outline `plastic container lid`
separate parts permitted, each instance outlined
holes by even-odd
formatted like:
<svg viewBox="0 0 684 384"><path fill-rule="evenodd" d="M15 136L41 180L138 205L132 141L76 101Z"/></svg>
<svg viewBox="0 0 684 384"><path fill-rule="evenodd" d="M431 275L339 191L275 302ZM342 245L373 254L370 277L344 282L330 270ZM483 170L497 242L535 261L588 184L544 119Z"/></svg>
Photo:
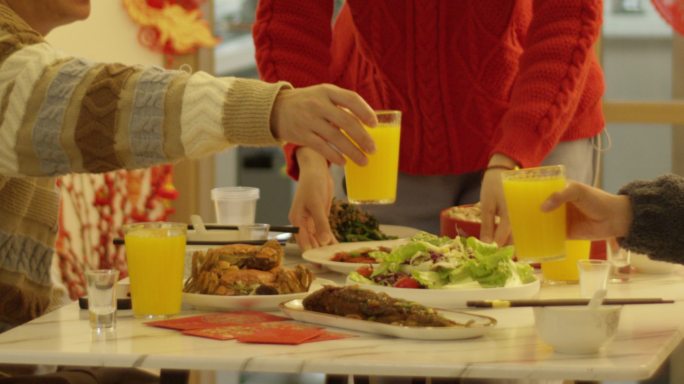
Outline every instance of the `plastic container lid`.
<svg viewBox="0 0 684 384"><path fill-rule="evenodd" d="M259 188L251 187L246 187L238 186L236 187L225 187L213 188L211 191L211 200L254 200L259 199Z"/></svg>

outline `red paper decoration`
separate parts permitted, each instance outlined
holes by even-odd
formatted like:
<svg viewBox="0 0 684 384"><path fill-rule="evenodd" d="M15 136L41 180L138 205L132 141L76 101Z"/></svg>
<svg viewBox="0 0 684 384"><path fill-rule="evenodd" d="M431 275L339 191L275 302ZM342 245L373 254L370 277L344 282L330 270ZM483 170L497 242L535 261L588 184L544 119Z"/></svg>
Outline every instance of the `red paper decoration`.
<svg viewBox="0 0 684 384"><path fill-rule="evenodd" d="M661 15L672 27L678 34L684 35L684 0L652 0L652 3Z"/></svg>

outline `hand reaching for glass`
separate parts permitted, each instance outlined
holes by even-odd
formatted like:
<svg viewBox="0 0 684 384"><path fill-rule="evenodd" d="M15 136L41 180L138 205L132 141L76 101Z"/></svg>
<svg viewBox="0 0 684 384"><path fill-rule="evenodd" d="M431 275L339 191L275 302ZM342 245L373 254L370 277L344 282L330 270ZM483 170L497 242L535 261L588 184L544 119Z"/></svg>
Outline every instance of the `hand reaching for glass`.
<svg viewBox="0 0 684 384"><path fill-rule="evenodd" d="M324 156L329 162L344 166L346 156L359 165L364 165L368 162L365 153L375 153L375 146L371 136L367 133L362 124L373 127L377 125L377 120L374 112L358 94L329 84L324 84L303 88L282 90L277 96L273 106L271 117L271 129L275 137L281 140L312 148Z"/></svg>

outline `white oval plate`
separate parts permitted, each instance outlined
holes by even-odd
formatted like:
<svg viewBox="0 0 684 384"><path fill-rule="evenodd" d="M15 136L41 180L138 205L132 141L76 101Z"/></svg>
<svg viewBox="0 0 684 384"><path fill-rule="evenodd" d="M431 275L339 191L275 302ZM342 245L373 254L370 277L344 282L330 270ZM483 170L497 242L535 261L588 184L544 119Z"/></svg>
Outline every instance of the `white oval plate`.
<svg viewBox="0 0 684 384"><path fill-rule="evenodd" d="M313 249L306 251L302 254L302 258L310 262L321 265L333 271L345 274L347 274L366 264L345 262L332 261L331 259L336 253L344 251L348 252L366 248L376 248L383 246L393 248L407 242L407 239L397 239L393 240L388 240L361 242L342 243Z"/></svg>
<svg viewBox="0 0 684 384"><path fill-rule="evenodd" d="M305 297L309 293L321 288L324 285L335 285L331 281L317 278L312 283L308 292L295 293L280 295L260 295L228 296L192 293L187 293L183 292L183 303L194 307L201 310L209 309L210 310L277 310L280 303L287 301Z"/></svg>
<svg viewBox="0 0 684 384"><path fill-rule="evenodd" d="M461 288L429 289L399 288L367 284L360 284L347 279L346 285L357 285L363 288L379 292L383 292L395 298L400 298L418 303L429 307L446 308L467 308L466 302L472 300L503 300L526 299L532 298L536 296L540 288L540 284L539 280L523 285L506 287L483 288L472 285L468 285Z"/></svg>
<svg viewBox="0 0 684 384"><path fill-rule="evenodd" d="M279 308L288 316L295 320L313 323L333 327L410 339L431 340L445 340L466 339L480 337L495 327L497 322L494 318L462 312L439 311L440 314L452 320L462 323L473 321L473 325L466 327L414 327L394 325L370 321L349 318L335 315L305 310L301 299L295 299L281 304Z"/></svg>

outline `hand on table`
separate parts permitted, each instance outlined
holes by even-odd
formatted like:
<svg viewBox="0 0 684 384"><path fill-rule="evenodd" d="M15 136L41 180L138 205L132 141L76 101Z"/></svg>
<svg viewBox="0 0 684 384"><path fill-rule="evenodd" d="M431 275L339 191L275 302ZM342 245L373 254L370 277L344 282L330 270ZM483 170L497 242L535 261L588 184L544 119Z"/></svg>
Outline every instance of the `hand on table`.
<svg viewBox="0 0 684 384"><path fill-rule="evenodd" d="M272 130L275 137L281 140L309 147L320 153L330 162L341 165L345 163L344 154L356 163L362 165L368 163L365 153L372 153L376 150L373 140L363 127L362 123L374 127L377 123L375 113L357 93L328 84L323 84L304 88L281 90L277 96L273 106L271 118Z"/></svg>
<svg viewBox="0 0 684 384"><path fill-rule="evenodd" d="M299 227L299 233L295 236L300 248L304 250L337 243L329 225L329 215L332 202L334 186L327 163L321 155L310 148L302 147L297 150L297 158L300 170L299 180L289 214L291 224Z"/></svg>
<svg viewBox="0 0 684 384"><path fill-rule="evenodd" d="M543 212L548 212L560 207L563 203L567 203L567 229L568 237L572 239L601 239L609 237L621 237L627 234L632 221L632 212L630 200L627 196L615 195L587 185L571 181L564 190L554 193L544 202L540 208Z"/></svg>

